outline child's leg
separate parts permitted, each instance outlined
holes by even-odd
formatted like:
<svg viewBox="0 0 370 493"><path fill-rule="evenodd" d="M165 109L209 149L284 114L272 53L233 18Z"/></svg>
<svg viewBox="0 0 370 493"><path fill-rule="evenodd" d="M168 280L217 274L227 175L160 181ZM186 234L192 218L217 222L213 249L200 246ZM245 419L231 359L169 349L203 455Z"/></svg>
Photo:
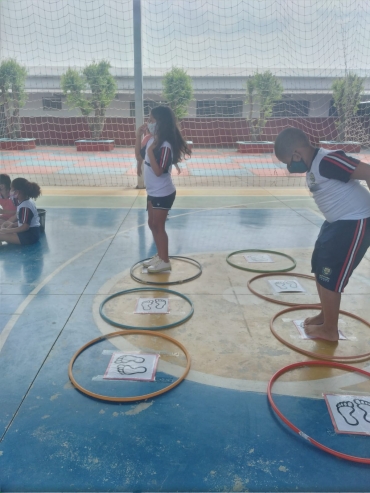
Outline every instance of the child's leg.
<svg viewBox="0 0 370 493"><path fill-rule="evenodd" d="M338 326L338 322L341 297L341 292L331 291L319 285L319 293L322 307L322 311L318 316L318 320L323 322L319 322L312 320L310 324L305 321L305 331L307 335L331 341L339 341Z"/></svg>
<svg viewBox="0 0 370 493"><path fill-rule="evenodd" d="M304 324L305 326L310 325L318 325L323 324L324 320L324 314L322 308L320 312L320 313L312 317L309 317L305 319ZM322 300L321 289L322 287L318 282L316 278L316 285L321 305L322 307Z"/></svg>
<svg viewBox="0 0 370 493"><path fill-rule="evenodd" d="M157 248L157 253L158 251L158 247L156 237L156 230L154 227L154 210L150 201L147 202L148 218L148 225L153 235L153 238Z"/></svg>
<svg viewBox="0 0 370 493"><path fill-rule="evenodd" d="M8 243L17 244L21 244L21 243L17 234L15 233L1 233L0 231L0 242L4 241Z"/></svg>
<svg viewBox="0 0 370 493"><path fill-rule="evenodd" d="M153 234L154 240L156 244L159 258L165 262L169 262L168 251L168 238L167 234L165 230L165 224L168 213L168 210L162 209L152 209L152 225L151 229ZM148 208L149 211L149 205Z"/></svg>
<svg viewBox="0 0 370 493"><path fill-rule="evenodd" d="M358 220L345 220L332 223L324 223L314 249L312 260L312 270L315 274L322 310L316 317L312 317L305 320L305 330L308 335L331 341L338 341L339 337L338 330L338 322L341 298L341 293L344 289L353 271L358 265L365 254L370 244L370 218Z"/></svg>

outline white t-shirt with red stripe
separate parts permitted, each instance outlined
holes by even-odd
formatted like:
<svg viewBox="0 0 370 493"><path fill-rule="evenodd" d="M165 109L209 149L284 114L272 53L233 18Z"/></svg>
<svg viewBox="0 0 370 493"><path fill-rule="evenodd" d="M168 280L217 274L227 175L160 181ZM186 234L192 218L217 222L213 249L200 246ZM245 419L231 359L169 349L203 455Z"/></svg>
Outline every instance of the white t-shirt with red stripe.
<svg viewBox="0 0 370 493"><path fill-rule="evenodd" d="M35 203L30 199L29 199L20 203L17 207L17 211L18 227L26 223L31 227L36 227L40 226L39 216L37 210Z"/></svg>
<svg viewBox="0 0 370 493"><path fill-rule="evenodd" d="M176 191L176 189L173 183L171 175L172 161L172 148L169 142L165 141L162 144L159 149L155 149L154 155L159 166L164 169L161 176L156 175L150 165L150 161L146 150L152 145L154 137L151 137L146 144L145 152L144 173L144 179L148 195L156 197L164 197L170 195Z"/></svg>
<svg viewBox="0 0 370 493"><path fill-rule="evenodd" d="M351 179L351 176L360 161L347 155L342 151L333 151L320 148L314 158L311 168L306 175L307 184L317 205L329 223L339 220L355 220L364 219L370 217L370 192L357 180Z"/></svg>

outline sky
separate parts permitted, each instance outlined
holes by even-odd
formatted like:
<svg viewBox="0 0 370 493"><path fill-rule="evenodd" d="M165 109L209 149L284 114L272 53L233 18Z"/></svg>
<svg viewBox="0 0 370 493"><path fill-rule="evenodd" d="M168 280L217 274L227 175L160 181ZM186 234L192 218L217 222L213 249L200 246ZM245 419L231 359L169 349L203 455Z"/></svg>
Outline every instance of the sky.
<svg viewBox="0 0 370 493"><path fill-rule="evenodd" d="M302 71L326 74L345 68L352 71L370 68L370 0L142 0L142 35L144 75L157 71L163 72L174 66L182 67L191 73L199 71L204 75L235 75L270 69L278 75L284 73L293 75ZM81 67L94 60L108 59L121 73L133 73L133 27L132 0L1 0L0 5L0 59L13 57L26 66L39 68L41 73L53 66L68 67Z"/></svg>

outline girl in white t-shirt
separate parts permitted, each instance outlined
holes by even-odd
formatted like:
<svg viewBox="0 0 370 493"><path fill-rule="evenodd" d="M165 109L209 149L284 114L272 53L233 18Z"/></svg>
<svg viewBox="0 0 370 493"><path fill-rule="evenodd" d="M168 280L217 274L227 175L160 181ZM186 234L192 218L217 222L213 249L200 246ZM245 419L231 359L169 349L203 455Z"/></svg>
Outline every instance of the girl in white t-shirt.
<svg viewBox="0 0 370 493"><path fill-rule="evenodd" d="M2 241L20 245L27 245L35 243L39 240L40 232L40 222L36 206L32 198L37 199L41 194L41 190L38 184L29 181L24 178L15 178L11 184L11 193L14 198L18 200L18 204L16 214L8 221L13 221L17 220L19 226L15 227L0 228L0 245Z"/></svg>
<svg viewBox="0 0 370 493"><path fill-rule="evenodd" d="M147 193L148 225L152 232L158 253L152 258L143 263L150 273L156 273L171 270L171 266L168 254L168 237L164 227L168 213L172 206L176 195L176 190L172 180L171 173L172 165L177 165L185 155L191 155L191 151L182 136L176 122L176 118L172 110L166 106L159 106L152 109L148 123L143 125L137 130L135 152L138 163L138 176L142 173L141 162L144 158L144 177ZM149 131L151 138L143 140L146 144L142 145L143 136Z"/></svg>

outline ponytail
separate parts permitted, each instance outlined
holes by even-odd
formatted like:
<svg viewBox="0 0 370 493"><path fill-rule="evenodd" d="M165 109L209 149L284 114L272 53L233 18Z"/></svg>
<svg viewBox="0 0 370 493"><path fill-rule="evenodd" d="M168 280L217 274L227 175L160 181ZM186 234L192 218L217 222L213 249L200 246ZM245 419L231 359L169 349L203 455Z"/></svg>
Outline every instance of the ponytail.
<svg viewBox="0 0 370 493"><path fill-rule="evenodd" d="M37 199L41 194L41 189L39 185L37 183L33 182L29 182L27 179L23 178L17 178L13 180L11 184L12 188L21 192L25 195L32 198Z"/></svg>

